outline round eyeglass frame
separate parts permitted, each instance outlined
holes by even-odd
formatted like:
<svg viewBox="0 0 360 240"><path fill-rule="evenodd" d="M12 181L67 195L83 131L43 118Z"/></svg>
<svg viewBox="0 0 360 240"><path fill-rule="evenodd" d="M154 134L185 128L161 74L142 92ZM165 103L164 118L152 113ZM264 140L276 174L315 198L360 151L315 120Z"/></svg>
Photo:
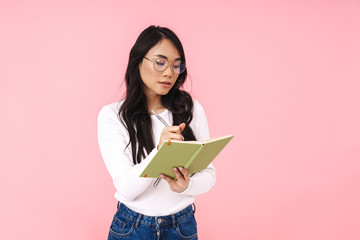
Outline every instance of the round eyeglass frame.
<svg viewBox="0 0 360 240"><path fill-rule="evenodd" d="M148 58L144 56L144 58L153 63L153 66L156 71L161 72L165 71L169 66L170 65L167 59L163 58L161 59L164 59L166 61L166 65L164 69L162 70L158 70L156 66L157 62ZM184 72L186 68L186 65L182 63L181 62L179 69L179 73L176 72L173 67L173 64L171 64L171 68L173 72L174 73L179 75L180 74ZM181 72L181 66L183 66L182 70Z"/></svg>

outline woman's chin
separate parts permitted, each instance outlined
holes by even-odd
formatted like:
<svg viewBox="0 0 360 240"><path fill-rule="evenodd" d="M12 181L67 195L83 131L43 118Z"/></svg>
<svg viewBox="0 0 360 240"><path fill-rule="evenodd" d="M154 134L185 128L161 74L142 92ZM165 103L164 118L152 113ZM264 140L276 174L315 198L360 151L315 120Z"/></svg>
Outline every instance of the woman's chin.
<svg viewBox="0 0 360 240"><path fill-rule="evenodd" d="M163 96L168 94L169 93L171 89L168 89L159 91L158 90L158 94Z"/></svg>

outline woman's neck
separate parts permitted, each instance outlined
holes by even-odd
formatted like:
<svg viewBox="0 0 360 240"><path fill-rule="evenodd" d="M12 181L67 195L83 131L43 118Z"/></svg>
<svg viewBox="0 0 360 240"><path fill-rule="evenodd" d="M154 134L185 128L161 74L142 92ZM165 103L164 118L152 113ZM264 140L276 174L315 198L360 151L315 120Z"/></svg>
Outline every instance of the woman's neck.
<svg viewBox="0 0 360 240"><path fill-rule="evenodd" d="M164 111L165 109L161 101L161 96L158 95L158 96L151 98L147 98L148 111L151 115L152 110L155 110L156 113L160 113Z"/></svg>

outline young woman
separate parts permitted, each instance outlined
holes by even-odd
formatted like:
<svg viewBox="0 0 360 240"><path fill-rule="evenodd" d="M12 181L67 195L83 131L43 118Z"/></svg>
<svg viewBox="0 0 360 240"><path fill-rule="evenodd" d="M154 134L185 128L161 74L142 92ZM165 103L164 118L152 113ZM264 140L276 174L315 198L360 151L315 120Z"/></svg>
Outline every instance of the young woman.
<svg viewBox="0 0 360 240"><path fill-rule="evenodd" d="M150 26L141 33L131 50L125 78L127 91L125 97L122 101L104 106L101 110L98 117L98 140L102 156L116 188L115 198L119 201L116 213L111 224L108 239L197 239L197 227L194 215L195 210L192 206L197 195L207 192L215 183L215 168L211 165L202 171L190 176L186 169L181 167L172 169L176 175L177 181L165 175L160 176L164 180L138 177L156 153L165 140L205 140L209 138L209 132L206 117L202 106L186 92L180 89L186 80L187 74L185 57L182 45L177 36L169 28ZM168 128L152 113L153 109L168 124Z"/></svg>

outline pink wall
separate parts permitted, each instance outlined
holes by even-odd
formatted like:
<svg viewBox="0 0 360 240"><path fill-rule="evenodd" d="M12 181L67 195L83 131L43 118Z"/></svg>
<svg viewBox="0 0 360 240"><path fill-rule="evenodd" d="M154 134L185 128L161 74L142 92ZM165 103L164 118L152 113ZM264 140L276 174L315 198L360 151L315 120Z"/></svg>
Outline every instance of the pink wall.
<svg viewBox="0 0 360 240"><path fill-rule="evenodd" d="M97 115L102 105L118 100L123 93L122 81L130 49L139 33L150 24L167 26L175 30L182 40L186 51L191 82L186 86L206 110L212 136L235 134L234 140L214 163L217 169L217 184L211 191L197 198L197 215L200 239L294 240L341 239L360 239L360 99L359 95L360 85L360 2L355 0L311 1L183 1L179 2L155 1L134 1L130 4L119 1L0 1L0 130L1 134L0 215L0 239L105 239L115 209L114 188L100 156L96 133Z"/></svg>

